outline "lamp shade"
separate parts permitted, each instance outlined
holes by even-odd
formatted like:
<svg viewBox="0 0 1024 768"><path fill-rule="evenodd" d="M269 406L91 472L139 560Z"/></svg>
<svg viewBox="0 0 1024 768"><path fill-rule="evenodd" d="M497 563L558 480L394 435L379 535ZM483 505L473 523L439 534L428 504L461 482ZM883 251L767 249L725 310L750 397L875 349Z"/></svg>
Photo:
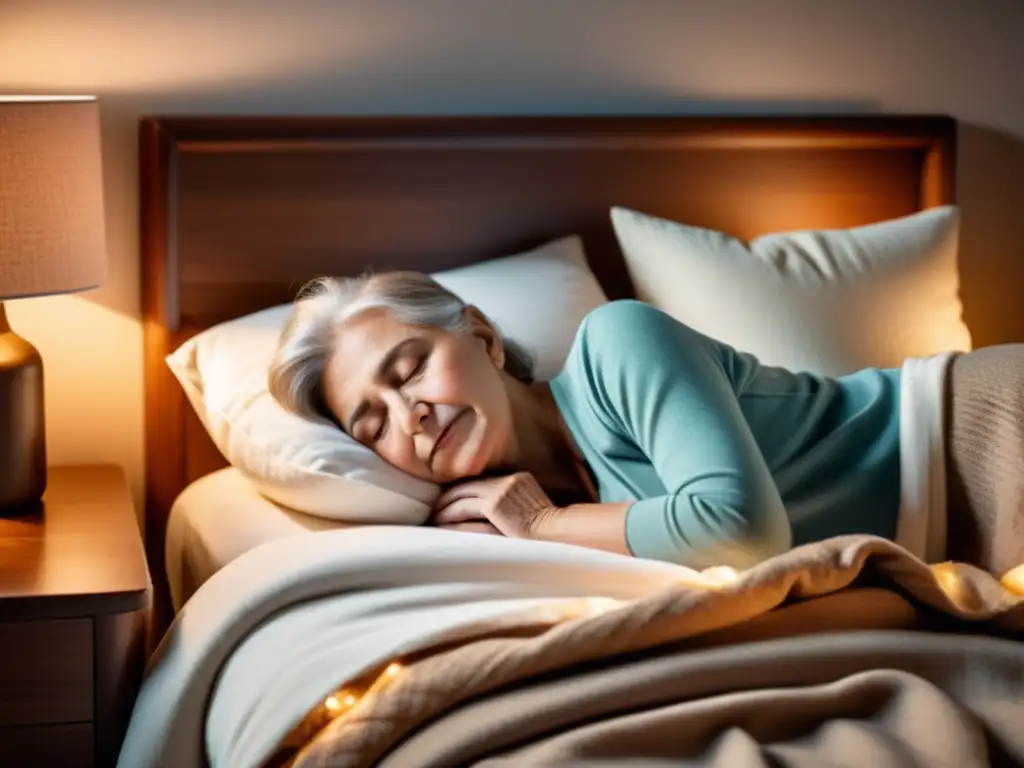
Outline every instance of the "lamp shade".
<svg viewBox="0 0 1024 768"><path fill-rule="evenodd" d="M99 286L105 281L107 268L98 105L93 97L0 97L0 300L81 291Z"/></svg>

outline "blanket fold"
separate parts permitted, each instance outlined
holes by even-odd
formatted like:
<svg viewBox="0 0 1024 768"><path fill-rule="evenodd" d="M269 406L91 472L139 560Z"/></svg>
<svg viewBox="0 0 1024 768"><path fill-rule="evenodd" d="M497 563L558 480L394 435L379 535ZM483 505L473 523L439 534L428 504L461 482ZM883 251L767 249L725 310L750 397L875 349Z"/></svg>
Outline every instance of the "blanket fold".
<svg viewBox="0 0 1024 768"><path fill-rule="evenodd" d="M979 637L929 636L907 631L830 634L697 650L687 647L579 669L478 698L439 716L398 744L377 763L382 768L443 768L468 765L497 766L585 765L617 760L632 765L767 766L940 766L1018 765L1024 762L1024 702L1000 676L1021 666L1024 650L1019 644ZM311 759L312 752L300 762L304 765L327 764Z"/></svg>
<svg viewBox="0 0 1024 768"><path fill-rule="evenodd" d="M427 765L406 750L467 706L488 710L466 731L466 755L446 764L544 765L585 764L610 743L656 744L663 717L703 736L670 757L711 764L732 754L774 765L779 747L799 766L821 738L837 749L844 743L841 724L852 718L858 746L868 744L873 716L863 701L890 701L877 711L960 712L960 735L949 751L974 749L979 739L1012 755L1017 743L1000 731L1001 711L1017 717L1024 694L1024 645L997 638L1024 637L1024 599L978 568L952 563L927 565L891 541L852 535L798 548L739 573L724 568L701 571L561 545L421 529L364 528L276 542L242 556L201 588L168 632L140 696L121 757L121 766L322 766ZM864 754L889 755L877 765L929 765L926 740L911 728L912 718L885 720L891 732ZM720 659L710 678L681 673L688 683L628 686L642 664L683 665ZM507 696L546 683L557 705L545 721L500 713ZM776 730L750 730L749 719L766 707L785 714ZM620 683L574 693L571 688L604 675ZM774 707L792 687L811 704ZM625 746L637 760L663 760L666 755ZM636 709L620 710L627 687L638 697ZM604 708L591 726L581 716L604 700ZM607 734L632 732L631 717L640 717L636 740ZM607 721L611 732L587 730ZM871 632L874 646L856 645ZM942 642L931 656L916 653ZM820 700L821 718L808 720Z"/></svg>
<svg viewBox="0 0 1024 768"><path fill-rule="evenodd" d="M718 583L670 585L645 598L588 611L530 636L483 638L414 662L399 675L381 676L366 689L350 688L352 707L335 718L325 712L328 722L291 761L293 766L365 766L382 758L391 747L413 734L433 717L469 699L489 695L505 686L595 660L613 665L613 660L626 654L652 650L733 627L739 629L781 608L793 610L800 602L849 594L860 582L886 586L876 594L901 593L925 610L997 635L1024 636L1024 600L1010 593L987 573L967 565L945 563L929 567L893 543L870 536L846 536L800 547L736 575L717 574ZM914 692L929 690L926 681L876 675L872 685L848 683L859 691L852 700L883 696L894 702L915 702ZM773 648L780 657L770 664L776 686L794 685L807 678L800 655L789 666L779 661L801 644ZM733 643L732 667L721 672L733 685L751 686L757 676ZM1024 654L1018 654L1008 690L1000 691L1024 714ZM748 700L704 730L715 738L734 716L745 722L754 712ZM666 697L662 705L689 700L682 689L653 686L645 694ZM816 610L803 632L828 629L828 610ZM784 705L787 699L776 692L758 697L748 690L746 698L767 707L773 699ZM949 702L936 695L921 711L948 712ZM593 743L622 746L612 730ZM697 738L686 754L699 754L710 743ZM966 727L963 750L972 748L977 732ZM904 734L908 744L927 744L917 732ZM835 717L851 715L842 696ZM641 754L650 750L650 734L645 727ZM920 722L914 718L894 723L898 730ZM827 680L833 681L837 666L829 661ZM828 707L820 710L821 723L829 720ZM605 753L588 748L583 751L593 757ZM859 635L837 635L847 642ZM790 626L790 644L797 632ZM870 617L859 628L870 628ZM911 764L934 765L927 760Z"/></svg>

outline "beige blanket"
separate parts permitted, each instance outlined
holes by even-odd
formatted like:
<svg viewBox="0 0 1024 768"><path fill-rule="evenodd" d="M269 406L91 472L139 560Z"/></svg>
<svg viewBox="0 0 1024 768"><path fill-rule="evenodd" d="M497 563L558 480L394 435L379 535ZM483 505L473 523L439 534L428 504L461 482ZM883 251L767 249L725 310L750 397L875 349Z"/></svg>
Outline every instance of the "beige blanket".
<svg viewBox="0 0 1024 768"><path fill-rule="evenodd" d="M535 622L426 649L346 685L309 714L281 746L272 762L302 766L590 765L611 758L634 765L808 765L923 766L1024 765L1024 642L1024 616L1024 599L1010 578L1003 583L970 565L945 564L928 567L890 542L853 535L799 548L739 575L724 569L629 602L588 600L546 622Z"/></svg>

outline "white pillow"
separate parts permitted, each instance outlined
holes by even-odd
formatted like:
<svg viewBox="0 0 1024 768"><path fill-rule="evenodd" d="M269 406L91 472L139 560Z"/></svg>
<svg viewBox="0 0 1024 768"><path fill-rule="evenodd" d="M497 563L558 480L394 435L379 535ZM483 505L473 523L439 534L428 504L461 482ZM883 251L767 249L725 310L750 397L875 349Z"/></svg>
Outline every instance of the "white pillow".
<svg viewBox="0 0 1024 768"><path fill-rule="evenodd" d="M259 491L277 503L313 515L344 521L418 525L426 520L439 488L400 471L336 428L292 416L276 403L267 390L268 370L281 332L290 314L291 305L282 305L217 325L186 341L166 360L214 442L228 461L250 479ZM537 378L548 378L561 368L583 316L608 300L588 266L580 238L571 236L545 244L535 250L434 274L434 279L489 316L502 333L522 344L535 355Z"/></svg>
<svg viewBox="0 0 1024 768"><path fill-rule="evenodd" d="M959 209L948 205L897 219L844 230L797 231L764 235L748 244L719 231L689 226L619 207L611 209L612 222L638 297L707 335L754 355L766 364L836 376L867 367L899 367L905 358L971 348L970 334L962 319L957 261L959 229Z"/></svg>

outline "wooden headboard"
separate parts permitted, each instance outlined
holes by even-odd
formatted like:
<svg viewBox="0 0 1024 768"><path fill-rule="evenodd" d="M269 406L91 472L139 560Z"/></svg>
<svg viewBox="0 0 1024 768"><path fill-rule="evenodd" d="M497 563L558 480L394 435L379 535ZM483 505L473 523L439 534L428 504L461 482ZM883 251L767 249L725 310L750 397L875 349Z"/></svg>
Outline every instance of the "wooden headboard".
<svg viewBox="0 0 1024 768"><path fill-rule="evenodd" d="M582 236L591 265L611 298L630 296L631 288L610 226L609 209L614 203L749 238L772 230L854 226L954 201L955 122L943 116L829 118L557 117L321 118L297 117L149 117L140 121L141 209L146 372L146 540L159 610L167 610L163 539L170 505L187 484L224 464L164 363L164 357L190 336L221 321L290 300L299 286L318 274L356 274L368 267L440 270L500 255L572 232Z"/></svg>

